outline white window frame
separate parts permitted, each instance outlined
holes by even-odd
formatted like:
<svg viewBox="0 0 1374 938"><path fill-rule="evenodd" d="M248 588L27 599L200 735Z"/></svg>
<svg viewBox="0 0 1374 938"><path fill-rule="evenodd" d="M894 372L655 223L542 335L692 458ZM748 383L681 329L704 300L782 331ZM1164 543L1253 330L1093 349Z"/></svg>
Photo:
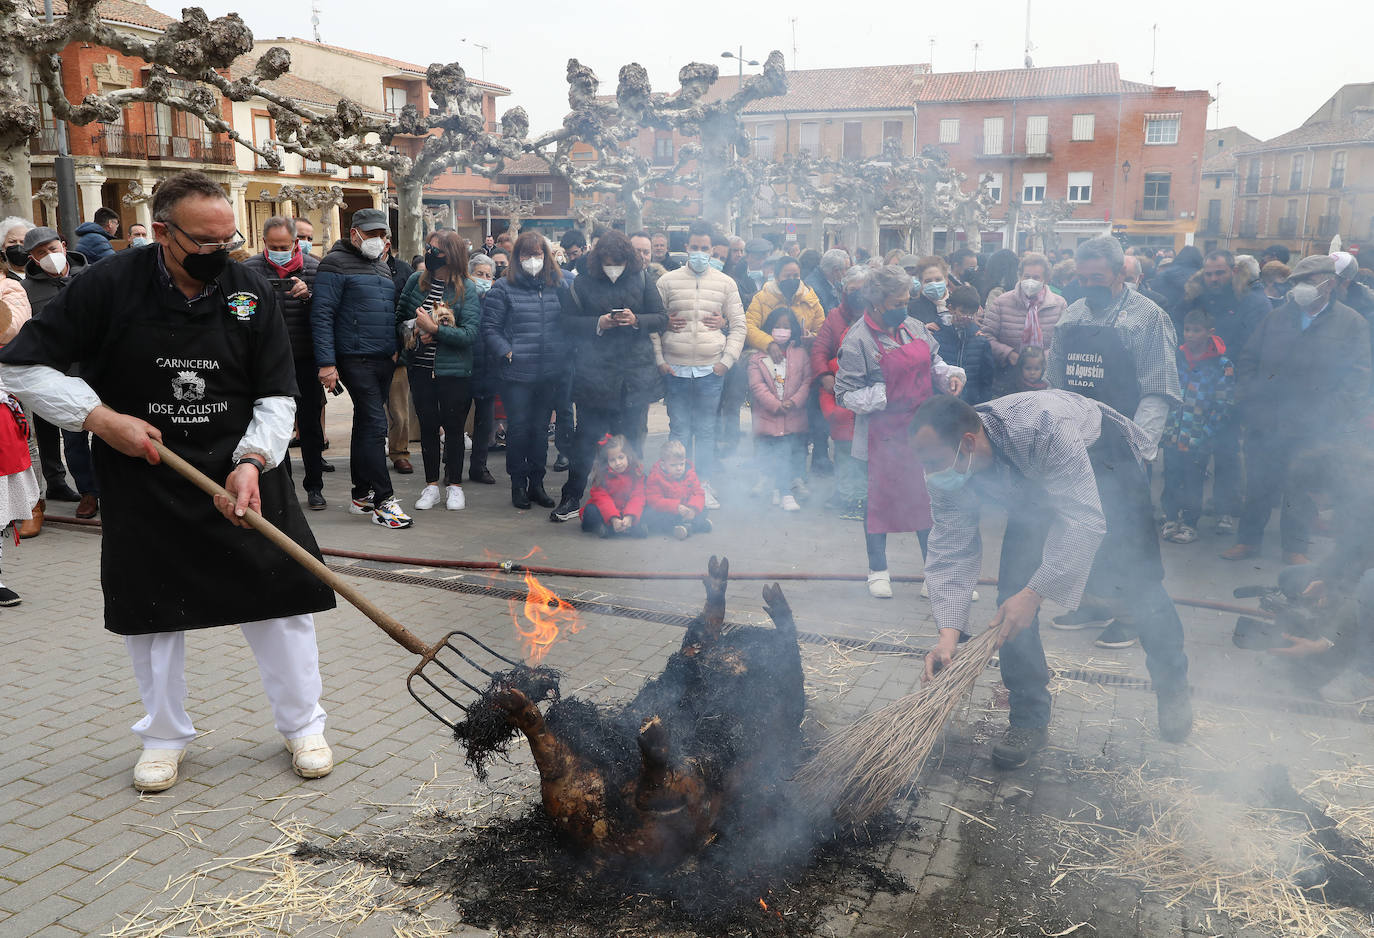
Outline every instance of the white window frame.
<svg viewBox="0 0 1374 938"><path fill-rule="evenodd" d="M534 199L538 204L545 205L552 204L554 200L553 195L554 187L552 181L547 182L539 182L535 183L535 194Z"/></svg>
<svg viewBox="0 0 1374 938"><path fill-rule="evenodd" d="M775 148L773 132L773 124L755 124L752 143L754 156L763 160L772 161L775 157Z"/></svg>
<svg viewBox="0 0 1374 938"><path fill-rule="evenodd" d="M820 121L808 121L801 123L799 131L799 153L819 158L821 154L820 132L821 126Z"/></svg>
<svg viewBox="0 0 1374 938"><path fill-rule="evenodd" d="M1003 154L1004 136L1004 117L991 117L983 119L983 155L990 156Z"/></svg>
<svg viewBox="0 0 1374 938"><path fill-rule="evenodd" d="M1088 113L1086 114L1074 114L1072 118L1071 141L1080 142L1095 140L1095 114Z"/></svg>
<svg viewBox="0 0 1374 938"><path fill-rule="evenodd" d="M1146 120L1145 133L1145 145L1174 145L1178 143L1181 127L1181 118L1156 118Z"/></svg>
<svg viewBox="0 0 1374 938"><path fill-rule="evenodd" d="M1048 173L1040 172L1038 173L1022 173L1022 204L1041 204L1045 200Z"/></svg>
<svg viewBox="0 0 1374 938"><path fill-rule="evenodd" d="M1092 198L1093 173L1089 171L1068 172L1067 181L1067 202L1075 204L1091 204Z"/></svg>
<svg viewBox="0 0 1374 938"><path fill-rule="evenodd" d="M951 143L956 144L959 142L960 124L959 118L944 118L939 120L939 134L938 143Z"/></svg>
<svg viewBox="0 0 1374 938"><path fill-rule="evenodd" d="M993 199L994 204L1000 204L1002 200L1003 178L1003 174L999 172L983 174L992 177L987 186L990 195Z"/></svg>
<svg viewBox="0 0 1374 938"><path fill-rule="evenodd" d="M1332 153L1330 175L1328 188L1344 188L1348 166L1347 151L1341 150ZM1340 182L1336 181L1338 171L1340 175Z"/></svg>
<svg viewBox="0 0 1374 938"><path fill-rule="evenodd" d="M407 88L389 86L384 88L384 112L391 116L399 116L405 105L409 103ZM399 104L394 100L399 94Z"/></svg>
<svg viewBox="0 0 1374 938"><path fill-rule="evenodd" d="M534 183L521 183L516 185L516 196L519 200L527 202L533 201L534 197Z"/></svg>
<svg viewBox="0 0 1374 938"><path fill-rule="evenodd" d="M1043 155L1048 153L1048 115L1029 115L1026 120L1025 139L1025 150L1027 154Z"/></svg>

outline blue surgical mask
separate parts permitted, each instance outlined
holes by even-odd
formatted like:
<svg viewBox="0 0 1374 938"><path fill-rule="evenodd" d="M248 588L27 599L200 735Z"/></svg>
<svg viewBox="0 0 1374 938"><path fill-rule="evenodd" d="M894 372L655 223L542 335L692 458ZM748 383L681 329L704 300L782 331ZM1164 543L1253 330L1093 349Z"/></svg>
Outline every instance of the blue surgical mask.
<svg viewBox="0 0 1374 938"><path fill-rule="evenodd" d="M298 238L297 243L302 253L305 254L310 253L312 249L312 244L311 240L303 238Z"/></svg>
<svg viewBox="0 0 1374 938"><path fill-rule="evenodd" d="M492 281L490 280L479 278L473 278L472 282L479 295L484 295L492 287Z"/></svg>
<svg viewBox="0 0 1374 938"><path fill-rule="evenodd" d="M713 256L709 258L709 266L718 271L723 271L724 267L724 262L718 258Z"/></svg>
<svg viewBox="0 0 1374 938"><path fill-rule="evenodd" d="M925 296L929 298L933 301L937 301L945 296L947 288L945 281L936 281L923 285L922 290Z"/></svg>
<svg viewBox="0 0 1374 938"><path fill-rule="evenodd" d="M972 451L969 455L967 467L961 472L957 467L962 450L956 449L954 458L950 466L945 469L935 473L927 473L925 477L926 487L930 490L952 493L961 490L972 475Z"/></svg>
<svg viewBox="0 0 1374 938"><path fill-rule="evenodd" d="M760 286L764 283L765 275L764 271L760 270L748 271L748 276L754 281L756 285Z"/></svg>
<svg viewBox="0 0 1374 938"><path fill-rule="evenodd" d="M891 329L897 328L908 316L908 309L904 304L903 306L891 309L884 310L881 315L884 325Z"/></svg>
<svg viewBox="0 0 1374 938"><path fill-rule="evenodd" d="M290 250L279 251L268 249L266 252L267 259L279 267L284 266L290 262L294 252Z"/></svg>
<svg viewBox="0 0 1374 938"><path fill-rule="evenodd" d="M690 252L688 258L688 266L694 272L700 274L709 268L710 264L710 255L705 252Z"/></svg>
<svg viewBox="0 0 1374 938"><path fill-rule="evenodd" d="M136 236L130 240L130 247L137 248L146 245L150 243L150 239L142 236Z"/></svg>

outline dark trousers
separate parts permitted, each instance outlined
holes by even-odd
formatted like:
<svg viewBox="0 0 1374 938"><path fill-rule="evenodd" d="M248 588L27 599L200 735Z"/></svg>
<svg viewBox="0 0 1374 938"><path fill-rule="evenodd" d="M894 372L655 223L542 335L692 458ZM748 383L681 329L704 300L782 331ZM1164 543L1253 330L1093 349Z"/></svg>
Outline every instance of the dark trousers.
<svg viewBox="0 0 1374 938"><path fill-rule="evenodd" d="M581 527L584 532L599 534L607 533L614 534L610 527L610 523L604 518L598 506L594 504L589 504L583 509L581 517ZM644 537L648 533L641 519L636 519L634 525L618 536Z"/></svg>
<svg viewBox="0 0 1374 938"><path fill-rule="evenodd" d="M886 551L887 534L865 532L865 543L869 566L869 570L873 572L888 570ZM926 555L929 533L929 529L916 531L923 559Z"/></svg>
<svg viewBox="0 0 1374 938"><path fill-rule="evenodd" d="M99 495L99 487L91 456L88 433L84 431L71 431L63 429L61 433L68 467L76 484L77 490L81 495Z"/></svg>
<svg viewBox="0 0 1374 938"><path fill-rule="evenodd" d="M43 475L49 489L67 487L66 470L62 457L62 438L59 428L35 414L31 414L32 431L37 441Z"/></svg>
<svg viewBox="0 0 1374 938"><path fill-rule="evenodd" d="M670 533L674 527L681 525L687 527L690 533L705 533L711 531L710 524L706 512L702 511L690 522L685 521L675 513L668 513L646 508L642 524L647 532L663 534Z"/></svg>
<svg viewBox="0 0 1374 938"><path fill-rule="evenodd" d="M718 408L717 431L717 441L726 452L733 451L738 445L741 434L740 411L749 394L747 367L751 352L746 351L741 357L727 372L723 380Z"/></svg>
<svg viewBox="0 0 1374 938"><path fill-rule="evenodd" d="M773 488L787 492L793 480L802 478L805 472L807 437L803 432L779 436L755 436L756 457L762 474L773 481Z"/></svg>
<svg viewBox="0 0 1374 938"><path fill-rule="evenodd" d="M553 378L530 382L508 382L502 387L501 396L507 418L506 468L513 484L542 485L546 473L548 449L547 427L550 413L554 410L560 387L560 378Z"/></svg>
<svg viewBox="0 0 1374 938"><path fill-rule="evenodd" d="M560 493L563 499L573 498L580 501L585 493L587 483L601 440L608 434L624 436L632 449L644 461L643 446L647 431L647 405L632 407L606 408L590 407L576 404L576 431L572 451L569 455L571 463L567 480Z"/></svg>
<svg viewBox="0 0 1374 938"><path fill-rule="evenodd" d="M353 499L365 498L370 490L373 494L374 504L380 504L394 495L387 462L387 423L386 406L396 365L390 358L344 357L337 362L337 371L352 400L354 409L350 453L350 465ZM307 421L315 415L306 414Z"/></svg>
<svg viewBox="0 0 1374 938"><path fill-rule="evenodd" d="M470 391L471 379L467 377L436 376L432 369L412 367L407 368L413 406L419 419L422 456L426 483L461 484L465 448L464 437L467 415L471 405ZM440 476L441 456L444 472L442 480ZM439 438L441 428L443 432L442 445Z"/></svg>
<svg viewBox="0 0 1374 938"><path fill-rule="evenodd" d="M1304 493L1288 491L1287 480L1289 463L1294 453L1303 449L1303 442L1277 434L1248 433L1245 446L1247 483L1246 500L1238 521L1237 543L1257 547L1262 543L1265 529L1274 508L1280 505L1280 542L1284 553L1306 554L1310 547L1312 525L1315 517L1315 507L1310 497Z"/></svg>
<svg viewBox="0 0 1374 938"><path fill-rule="evenodd" d="M1206 452L1182 451L1167 447L1164 451L1164 486L1162 500L1166 521L1179 521L1190 527L1196 527L1202 511L1204 482L1210 454ZM1217 514L1227 514L1219 506Z"/></svg>
<svg viewBox="0 0 1374 938"><path fill-rule="evenodd" d="M295 362L298 393L295 397L297 426L300 443L300 457L303 467L303 488L306 492L321 491L323 487L323 450L324 436L320 412L325 403L324 390L318 378L318 370L313 359L302 359ZM290 473L289 456L286 462Z"/></svg>
<svg viewBox="0 0 1374 938"><path fill-rule="evenodd" d="M1222 422L1213 441L1213 463L1214 469L1213 498L1217 515L1239 516L1243 506L1244 479L1241 455L1240 430L1239 421L1233 419Z"/></svg>
<svg viewBox="0 0 1374 938"><path fill-rule="evenodd" d="M475 475L488 468L488 460L495 420L494 416L495 396L483 398L476 398L473 402L473 430L471 435L473 443L469 463L469 475Z"/></svg>
<svg viewBox="0 0 1374 938"><path fill-rule="evenodd" d="M823 461L829 457L829 425L820 408L819 401L820 381L814 381L809 393L807 406L808 422L807 441L813 449L812 456L813 463L818 460Z"/></svg>
<svg viewBox="0 0 1374 938"><path fill-rule="evenodd" d="M553 410L555 411L555 447L559 454L571 460L574 453L576 420L572 398L572 374L570 370L559 384Z"/></svg>

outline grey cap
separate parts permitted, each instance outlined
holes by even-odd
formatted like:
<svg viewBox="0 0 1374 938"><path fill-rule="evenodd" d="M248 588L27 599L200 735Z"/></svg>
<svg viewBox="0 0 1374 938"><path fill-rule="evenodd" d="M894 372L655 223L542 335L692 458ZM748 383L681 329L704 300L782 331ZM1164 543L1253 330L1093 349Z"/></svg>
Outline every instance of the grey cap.
<svg viewBox="0 0 1374 938"><path fill-rule="evenodd" d="M1313 276L1325 275L1330 276L1335 274L1335 263L1331 255L1312 255L1302 259L1293 268L1288 279L1294 281Z"/></svg>
<svg viewBox="0 0 1374 938"><path fill-rule="evenodd" d="M897 262L897 266L905 268L918 266L921 260L917 255L907 253L901 256Z"/></svg>
<svg viewBox="0 0 1374 938"><path fill-rule="evenodd" d="M367 231L383 229L390 233L389 221L387 213L380 209L369 208L356 211L351 217L350 228L361 231Z"/></svg>
<svg viewBox="0 0 1374 938"><path fill-rule="evenodd" d="M59 232L49 227L41 226L30 229L24 237L23 248L25 252L30 252L39 246L61 238Z"/></svg>
<svg viewBox="0 0 1374 938"><path fill-rule="evenodd" d="M769 255L773 250L773 244L764 238L755 238L746 242L745 247L745 253Z"/></svg>

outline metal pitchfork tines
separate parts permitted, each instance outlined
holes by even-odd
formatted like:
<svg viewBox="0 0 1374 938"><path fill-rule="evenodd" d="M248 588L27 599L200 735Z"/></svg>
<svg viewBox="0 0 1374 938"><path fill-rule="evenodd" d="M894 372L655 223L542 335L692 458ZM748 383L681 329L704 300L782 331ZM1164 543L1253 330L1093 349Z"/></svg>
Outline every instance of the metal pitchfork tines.
<svg viewBox="0 0 1374 938"><path fill-rule="evenodd" d="M469 644L507 666L515 667L519 664L464 631L452 631L431 646L361 594L355 587L251 508L245 513L244 520L359 610L402 647L420 657L420 661L407 677L407 687L413 698L428 712L452 731L469 709L426 670L432 666L477 695L483 690L462 676L471 668L489 678L494 673L460 646ZM154 446L165 464L208 494L234 500L225 489L162 444L154 441Z"/></svg>

